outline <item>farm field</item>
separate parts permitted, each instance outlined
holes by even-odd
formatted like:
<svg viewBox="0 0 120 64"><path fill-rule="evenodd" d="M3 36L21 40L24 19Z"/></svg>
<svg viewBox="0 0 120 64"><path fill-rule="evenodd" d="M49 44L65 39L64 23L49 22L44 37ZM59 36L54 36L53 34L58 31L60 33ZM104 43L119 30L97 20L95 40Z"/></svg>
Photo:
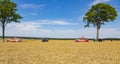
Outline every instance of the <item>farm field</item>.
<svg viewBox="0 0 120 64"><path fill-rule="evenodd" d="M74 40L51 40L48 42L42 42L39 40L23 40L23 42L17 42L19 43L11 42L6 42L4 43L0 42L0 64L120 64L120 41L115 41L95 42L91 41L88 43L75 43Z"/></svg>

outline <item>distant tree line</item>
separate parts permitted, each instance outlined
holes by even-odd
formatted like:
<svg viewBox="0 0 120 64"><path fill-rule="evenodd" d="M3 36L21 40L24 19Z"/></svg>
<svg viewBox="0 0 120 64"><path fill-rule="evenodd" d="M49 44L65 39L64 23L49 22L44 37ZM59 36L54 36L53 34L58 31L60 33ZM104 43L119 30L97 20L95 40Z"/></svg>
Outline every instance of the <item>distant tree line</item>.
<svg viewBox="0 0 120 64"><path fill-rule="evenodd" d="M78 38L48 38L46 39L53 40L74 40ZM22 36L24 37L16 36L18 38L25 39L41 39L45 37L26 37ZM120 40L120 38L102 38L100 39L107 40ZM14 38L15 36L5 36L5 38ZM87 38L90 40L95 40L92 38ZM1 39L3 37L1 36L0 36Z"/></svg>

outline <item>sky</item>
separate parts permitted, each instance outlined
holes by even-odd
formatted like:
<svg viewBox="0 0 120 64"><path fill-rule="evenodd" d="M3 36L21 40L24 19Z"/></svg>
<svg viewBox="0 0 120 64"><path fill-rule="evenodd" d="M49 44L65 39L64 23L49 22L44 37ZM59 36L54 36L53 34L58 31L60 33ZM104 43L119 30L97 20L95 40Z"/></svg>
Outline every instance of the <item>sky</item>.
<svg viewBox="0 0 120 64"><path fill-rule="evenodd" d="M120 5L120 0L11 0L17 4L17 9L18 9L17 13L21 15L24 18L20 20L20 23L11 23L6 26L5 36L17 36L34 37L41 37L58 38L76 38L83 37L83 36L87 38L95 38L96 36L96 28L92 26L91 26L87 28L84 27L85 23L83 21L83 17L84 17L86 12L90 9L92 5L94 5L98 3L106 3L110 5L115 8L118 14L117 18L113 21L115 22L104 23L106 24L104 26L103 24L100 30L100 38L120 38ZM1 31L1 27L0 29Z"/></svg>

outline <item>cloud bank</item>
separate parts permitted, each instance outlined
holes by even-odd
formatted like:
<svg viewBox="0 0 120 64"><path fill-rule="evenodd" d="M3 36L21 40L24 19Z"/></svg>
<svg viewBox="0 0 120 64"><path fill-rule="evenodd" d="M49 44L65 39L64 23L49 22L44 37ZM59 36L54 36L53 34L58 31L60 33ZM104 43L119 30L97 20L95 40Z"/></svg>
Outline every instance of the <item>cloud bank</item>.
<svg viewBox="0 0 120 64"><path fill-rule="evenodd" d="M36 4L23 4L19 7L26 8L34 8L32 9L38 8L42 8L46 6L45 4L38 4L40 5Z"/></svg>
<svg viewBox="0 0 120 64"><path fill-rule="evenodd" d="M8 24L6 28L6 36L20 36L35 37L43 37L58 38L78 38L83 36L89 38L95 38L96 36L96 29L92 27L93 28L89 27L91 28L74 29L68 28L70 29L58 29L57 27L54 29L50 28L52 29L45 28L44 26L49 24L50 25L68 26L73 25L73 26L77 25L77 23L75 24L70 23L70 22L58 20L39 20L35 22L31 21L27 22L24 22L19 24L17 23L18 24L12 23L13 24ZM100 31L100 38L111 38L109 37L114 38L120 38L120 31L116 28L101 28Z"/></svg>

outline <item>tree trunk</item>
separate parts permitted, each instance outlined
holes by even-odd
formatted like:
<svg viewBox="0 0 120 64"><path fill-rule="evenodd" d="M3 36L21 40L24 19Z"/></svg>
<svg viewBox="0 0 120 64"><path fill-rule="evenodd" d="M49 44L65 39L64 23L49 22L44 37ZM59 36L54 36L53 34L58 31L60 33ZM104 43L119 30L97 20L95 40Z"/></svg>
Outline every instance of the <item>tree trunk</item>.
<svg viewBox="0 0 120 64"><path fill-rule="evenodd" d="M5 26L3 22L2 31L2 37L4 43L5 41Z"/></svg>
<svg viewBox="0 0 120 64"><path fill-rule="evenodd" d="M96 40L97 41L99 41L99 28L97 26L96 30L97 28Z"/></svg>

